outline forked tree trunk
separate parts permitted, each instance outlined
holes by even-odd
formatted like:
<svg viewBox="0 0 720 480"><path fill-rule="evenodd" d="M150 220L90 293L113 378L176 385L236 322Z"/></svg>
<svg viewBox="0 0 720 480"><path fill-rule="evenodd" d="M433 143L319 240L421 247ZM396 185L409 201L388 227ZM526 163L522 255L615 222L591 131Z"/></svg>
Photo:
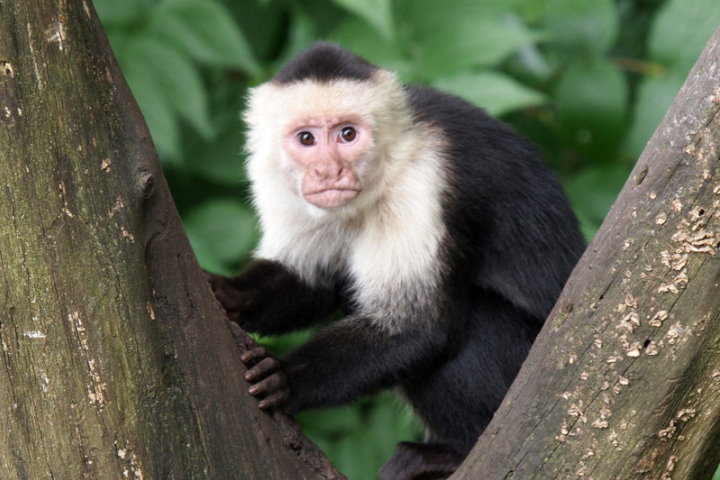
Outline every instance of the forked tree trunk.
<svg viewBox="0 0 720 480"><path fill-rule="evenodd" d="M116 65L89 0L0 0L0 359L0 479L320 479L342 477L282 414L266 415L246 394L236 343L194 260L155 157L147 130ZM720 407L720 260L720 177L718 173L720 134L720 33L716 33L639 163L609 217L577 269L504 404L455 479L550 478L662 478L691 479L709 477L718 459L718 411Z"/></svg>
<svg viewBox="0 0 720 480"><path fill-rule="evenodd" d="M503 479L659 479L694 480L712 477L720 457L720 223L720 29L709 42L661 125L657 129L598 234L574 271L513 386L482 438L452 480Z"/></svg>
<svg viewBox="0 0 720 480"><path fill-rule="evenodd" d="M0 0L0 401L0 478L4 480L81 479L326 479L342 477L284 416L263 414L246 392L238 347L190 249L158 163L146 126L115 62L90 0Z"/></svg>

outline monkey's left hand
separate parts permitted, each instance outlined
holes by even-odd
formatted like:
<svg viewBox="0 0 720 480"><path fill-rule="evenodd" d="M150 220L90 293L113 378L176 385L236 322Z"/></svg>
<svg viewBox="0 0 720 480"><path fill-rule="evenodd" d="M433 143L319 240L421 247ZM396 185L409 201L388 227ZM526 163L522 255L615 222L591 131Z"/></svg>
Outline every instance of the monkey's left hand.
<svg viewBox="0 0 720 480"><path fill-rule="evenodd" d="M248 392L259 399L259 408L264 409L282 406L287 402L289 394L289 389L286 376L281 369L280 362L262 347L257 347L242 353L241 359L248 369L244 376L251 386L249 387Z"/></svg>

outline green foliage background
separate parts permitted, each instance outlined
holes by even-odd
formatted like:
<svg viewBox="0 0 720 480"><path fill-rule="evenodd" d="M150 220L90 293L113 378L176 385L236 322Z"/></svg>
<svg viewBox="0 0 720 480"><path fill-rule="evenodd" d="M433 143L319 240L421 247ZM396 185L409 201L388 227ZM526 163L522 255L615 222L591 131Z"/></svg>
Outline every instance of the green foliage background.
<svg viewBox="0 0 720 480"><path fill-rule="evenodd" d="M268 79L279 65L318 39L334 40L379 65L397 71L405 81L430 85L463 96L514 126L541 147L546 159L563 181L587 237L592 237L711 33L720 25L720 5L714 0L164 0L94 0L120 64L146 118L193 246L204 268L231 275L241 269L257 239L255 218L247 201L248 187L243 165L243 126L239 119L247 89ZM421 438L420 426L391 394L385 393L350 406L298 416L305 430L352 480L371 479L398 441ZM277 351L287 349L308 335L297 334L275 339L261 339Z"/></svg>

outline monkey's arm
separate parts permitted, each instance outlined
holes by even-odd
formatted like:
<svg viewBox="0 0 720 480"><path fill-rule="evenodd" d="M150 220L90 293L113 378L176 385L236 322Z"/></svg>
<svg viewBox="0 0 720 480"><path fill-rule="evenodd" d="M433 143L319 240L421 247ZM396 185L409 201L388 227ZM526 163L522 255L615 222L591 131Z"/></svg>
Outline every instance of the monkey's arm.
<svg viewBox="0 0 720 480"><path fill-rule="evenodd" d="M400 332L390 332L386 326L379 325L376 320L362 317L348 317L319 332L310 340L289 353L278 361L268 355L263 349L247 352L243 360L250 368L245 377L251 384L250 393L261 398L260 408L267 408L284 404L291 414L305 409L325 407L346 403L359 397L407 380L412 376L423 375L427 366L434 365L440 355L446 352L448 344L445 328L426 324L411 326Z"/></svg>
<svg viewBox="0 0 720 480"><path fill-rule="evenodd" d="M226 310L229 319L236 322L246 330L262 334L279 334L303 328L323 318L337 308L337 298L332 288L312 288L296 274L280 263L272 260L255 260L244 274L234 278L230 278L209 274L209 281L217 298Z"/></svg>

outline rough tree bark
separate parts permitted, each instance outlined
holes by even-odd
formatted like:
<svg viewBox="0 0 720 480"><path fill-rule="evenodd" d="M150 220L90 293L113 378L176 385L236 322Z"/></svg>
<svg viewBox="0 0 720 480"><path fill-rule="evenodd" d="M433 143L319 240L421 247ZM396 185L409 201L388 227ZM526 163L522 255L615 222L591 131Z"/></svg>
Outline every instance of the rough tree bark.
<svg viewBox="0 0 720 480"><path fill-rule="evenodd" d="M245 392L238 347L194 260L157 162L146 127L114 61L89 0L0 0L0 364L0 479L218 478L299 479L343 478L284 416L261 413ZM665 478L690 479L710 477L718 459L720 398L720 258L720 182L718 173L720 134L720 32L716 33L647 149L608 218L576 270L518 378L494 420L454 479L549 478Z"/></svg>
<svg viewBox="0 0 720 480"><path fill-rule="evenodd" d="M454 479L664 479L693 480L711 477L720 458L720 254L720 106L720 29L716 31L637 164L603 226L574 271L513 386L494 419Z"/></svg>
<svg viewBox="0 0 720 480"><path fill-rule="evenodd" d="M157 161L147 129L117 66L90 0L0 0L0 379L0 479L28 479L306 479L343 478L285 416L261 413L246 391L237 344L194 259Z"/></svg>

